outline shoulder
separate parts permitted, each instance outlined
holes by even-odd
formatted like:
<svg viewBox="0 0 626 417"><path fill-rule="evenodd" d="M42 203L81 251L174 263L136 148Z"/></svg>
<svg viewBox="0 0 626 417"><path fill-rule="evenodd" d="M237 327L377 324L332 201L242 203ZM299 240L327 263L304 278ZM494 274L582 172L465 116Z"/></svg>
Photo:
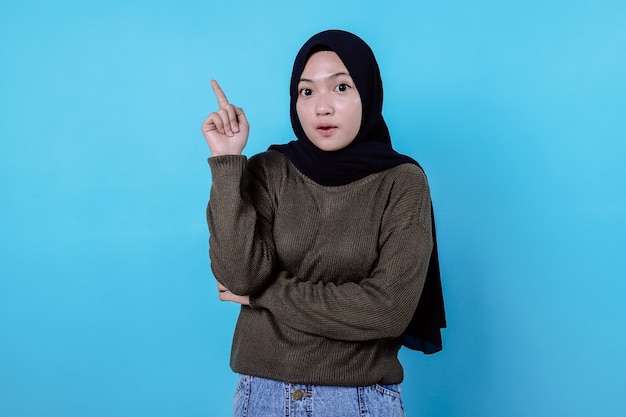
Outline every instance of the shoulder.
<svg viewBox="0 0 626 417"><path fill-rule="evenodd" d="M410 189L420 192L428 192L429 187L427 178L423 169L419 165L411 163L404 163L383 172L384 178L385 181L391 183L393 189L397 190Z"/></svg>
<svg viewBox="0 0 626 417"><path fill-rule="evenodd" d="M409 162L398 165L395 167L388 170L401 175L408 175L414 178L421 178L425 179L426 177L424 171L419 164L411 163L407 163Z"/></svg>
<svg viewBox="0 0 626 417"><path fill-rule="evenodd" d="M277 151L269 150L254 155L248 159L247 167L246 168L248 175L267 184L273 184L278 187L281 184L290 176L289 161L283 154Z"/></svg>
<svg viewBox="0 0 626 417"><path fill-rule="evenodd" d="M431 203L430 189L426 175L420 166L412 163L408 163L399 165L383 172L384 177L383 181L386 185L388 192L386 210L388 223L393 227L410 224L420 224L425 226L430 222Z"/></svg>
<svg viewBox="0 0 626 417"><path fill-rule="evenodd" d="M281 153L277 151L272 150L268 150L257 154L249 158L248 165L255 167L262 167L267 170L268 169L273 169L281 167L287 165L288 159Z"/></svg>

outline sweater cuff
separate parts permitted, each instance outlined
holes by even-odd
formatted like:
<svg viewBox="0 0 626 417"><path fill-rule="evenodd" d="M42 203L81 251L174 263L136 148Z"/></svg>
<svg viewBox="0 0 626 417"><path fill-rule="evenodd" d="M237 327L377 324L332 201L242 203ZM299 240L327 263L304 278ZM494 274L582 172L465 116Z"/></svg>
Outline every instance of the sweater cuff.
<svg viewBox="0 0 626 417"><path fill-rule="evenodd" d="M263 296L267 290L266 288L262 293L259 294L249 295L249 306L253 309L268 308L263 303Z"/></svg>
<svg viewBox="0 0 626 417"><path fill-rule="evenodd" d="M243 155L223 155L221 156L213 157L209 157L207 160L209 166L211 170L212 175L215 176L218 172L221 173L235 172L239 173L243 171L244 168L247 161L247 157Z"/></svg>

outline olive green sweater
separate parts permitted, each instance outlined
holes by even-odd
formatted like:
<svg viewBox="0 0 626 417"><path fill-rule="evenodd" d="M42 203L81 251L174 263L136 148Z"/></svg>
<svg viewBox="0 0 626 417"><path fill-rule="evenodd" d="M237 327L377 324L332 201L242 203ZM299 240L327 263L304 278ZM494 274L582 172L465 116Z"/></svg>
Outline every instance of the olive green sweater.
<svg viewBox="0 0 626 417"><path fill-rule="evenodd" d="M427 181L419 166L404 164L342 186L321 186L303 175L280 152L266 151L247 160L245 156L233 155L208 158L213 179L207 212L211 264L215 277L235 294L250 295L251 306L242 306L234 334L230 365L235 372L295 383L347 386L400 383L403 379L403 369L396 355L401 345L399 337L410 321L422 289L432 248L430 198Z"/></svg>

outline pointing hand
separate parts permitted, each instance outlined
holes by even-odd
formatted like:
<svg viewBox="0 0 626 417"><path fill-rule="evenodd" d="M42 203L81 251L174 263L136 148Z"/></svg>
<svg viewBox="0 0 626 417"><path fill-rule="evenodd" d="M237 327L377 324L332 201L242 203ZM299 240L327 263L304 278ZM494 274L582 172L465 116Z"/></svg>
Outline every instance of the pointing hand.
<svg viewBox="0 0 626 417"><path fill-rule="evenodd" d="M229 103L227 98L223 91L215 80L211 80L211 86L216 97L219 109L208 116L202 125L202 131L213 157L222 155L235 154L241 154L247 142L249 131L249 125L247 119L243 110Z"/></svg>

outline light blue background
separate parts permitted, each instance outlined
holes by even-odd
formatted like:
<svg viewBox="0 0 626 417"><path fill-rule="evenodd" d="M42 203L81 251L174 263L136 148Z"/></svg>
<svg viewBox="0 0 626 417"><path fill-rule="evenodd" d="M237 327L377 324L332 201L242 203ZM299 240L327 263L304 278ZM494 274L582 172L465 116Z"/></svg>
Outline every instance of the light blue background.
<svg viewBox="0 0 626 417"><path fill-rule="evenodd" d="M404 392L408 416L502 417L533 416L624 416L626 384L626 280L626 2L615 0L439 1L276 1L252 2L113 0L107 2L2 0L0 14L0 417L229 416L235 379L227 363L237 307L219 303L208 263L204 210L211 184L200 123L215 106L208 80L218 78L231 101L245 108L252 126L248 155L292 138L288 115L288 82L292 61L300 45L313 33L330 27L356 32L372 46L379 60L386 89L385 114L397 148L421 161L429 176L438 220L441 261L449 324L444 334L445 351L431 357L402 350L406 373Z"/></svg>

